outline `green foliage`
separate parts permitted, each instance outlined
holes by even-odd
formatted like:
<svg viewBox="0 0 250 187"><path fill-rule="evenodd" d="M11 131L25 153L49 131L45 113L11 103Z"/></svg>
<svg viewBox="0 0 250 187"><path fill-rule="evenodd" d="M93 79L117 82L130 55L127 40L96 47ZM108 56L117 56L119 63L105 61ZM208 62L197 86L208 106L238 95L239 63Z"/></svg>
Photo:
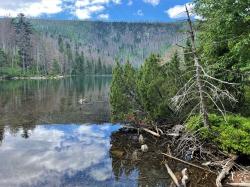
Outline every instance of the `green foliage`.
<svg viewBox="0 0 250 187"><path fill-rule="evenodd" d="M159 56L155 55L151 55L145 62L139 71L137 83L137 89L139 97L143 107L143 110L147 112L148 116L151 120L163 120L173 115L173 111L169 108L169 100L176 90L175 82L171 82L170 78L174 78L172 76L167 74L168 69L167 64L162 66L160 64L161 60ZM170 63L170 69L174 71L175 69L175 64ZM175 62L176 59L174 59L170 62ZM172 83L172 85L168 84L168 81Z"/></svg>
<svg viewBox="0 0 250 187"><path fill-rule="evenodd" d="M131 90L126 89L125 80L126 78L126 84L130 85L130 80L126 75L125 77L124 68L118 61L116 65L117 66L113 69L112 76L112 81L110 91L110 99L112 116L112 120L115 121L122 121L126 118L124 117L131 112L131 107L128 95L125 94ZM125 65L127 66L126 71L126 73L133 73L131 72L135 70L129 70L129 65ZM132 75L135 76L135 74Z"/></svg>
<svg viewBox="0 0 250 187"><path fill-rule="evenodd" d="M60 66L57 60L55 59L54 58L52 65L51 73L49 74L55 75L59 75L61 73Z"/></svg>
<svg viewBox="0 0 250 187"><path fill-rule="evenodd" d="M123 67L118 63L113 72L113 79L111 87L111 97L110 97L112 109L113 118L116 118L118 120L126 120L126 116L130 114L134 115L140 119L145 119L152 121L163 121L173 119L176 117L175 113L171 110L170 105L170 99L176 92L181 84L180 81L180 77L181 71L179 67L180 65L180 60L177 53L173 56L172 60L167 63L163 64L161 58L157 55L152 54L145 62L137 72L128 61Z"/></svg>
<svg viewBox="0 0 250 187"><path fill-rule="evenodd" d="M242 92L244 84L243 77L243 70L247 67L249 67L250 61L250 26L249 5L249 1L243 0L234 1L230 0L224 0L220 1L216 0L195 0L195 7L197 14L204 18L200 25L199 40L203 63L210 67L210 71L213 75L215 77L225 81L239 83L237 86L231 86L227 85L227 89L240 101L243 101L242 96Z"/></svg>
<svg viewBox="0 0 250 187"><path fill-rule="evenodd" d="M225 151L232 153L238 153L250 155L250 140L249 136L250 132L250 119L237 115L227 115L224 120L223 116L218 116L214 114L213 115L209 115L209 120L211 125L211 129L209 132L207 128L202 127L202 122L200 116L194 116L189 119L186 125L186 129L189 131L194 132L199 132L202 138L207 139L209 139L216 143Z"/></svg>
<svg viewBox="0 0 250 187"><path fill-rule="evenodd" d="M74 64L72 70L72 74L77 75L87 75L92 74L101 75L108 74L112 74L112 65L106 64L103 63L100 58L99 58L97 62L91 61L93 62L91 62L84 57L83 52L81 55L77 54L76 55L74 62Z"/></svg>
<svg viewBox="0 0 250 187"><path fill-rule="evenodd" d="M3 67L7 65L7 57L4 51L2 50L4 49L0 49L0 67Z"/></svg>
<svg viewBox="0 0 250 187"><path fill-rule="evenodd" d="M9 67L1 67L0 70L0 76L6 77L7 78L18 77L23 75L23 72L21 68L19 67L13 67L15 68Z"/></svg>
<svg viewBox="0 0 250 187"><path fill-rule="evenodd" d="M16 34L16 41L18 48L18 52L20 56L22 65L23 73L27 73L25 72L28 71L32 63L32 59L31 50L32 50L31 37L33 30L32 32L32 27L29 21L25 18L24 14L20 13L18 16L18 18L14 19L13 20L12 24L14 25Z"/></svg>

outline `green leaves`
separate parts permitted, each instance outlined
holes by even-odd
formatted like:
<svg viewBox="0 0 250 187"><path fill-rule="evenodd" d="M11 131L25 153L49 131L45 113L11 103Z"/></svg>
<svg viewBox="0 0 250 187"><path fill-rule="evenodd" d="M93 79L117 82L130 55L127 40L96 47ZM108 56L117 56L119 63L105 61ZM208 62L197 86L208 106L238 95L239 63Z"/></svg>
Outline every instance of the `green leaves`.
<svg viewBox="0 0 250 187"><path fill-rule="evenodd" d="M198 130L199 133L203 139L209 139L220 146L223 150L228 152L231 153L238 153L250 155L250 120L249 118L245 118L237 115L227 115L226 118L226 122L225 119L221 116L217 116L219 115L211 114L213 115L209 115L209 120L211 124L211 130L209 131L206 129L200 127L202 127L201 118L198 116L194 116L189 119L186 127L188 131L190 131L194 132Z"/></svg>
<svg viewBox="0 0 250 187"><path fill-rule="evenodd" d="M176 92L179 88L180 84L180 77L181 71L179 67L180 65L180 60L177 54L174 55L171 61L162 65L162 61L159 55L152 54L138 70L132 67L132 65L128 62L123 66L118 63L114 69L113 74L113 81L112 81L110 98L112 110L113 118L115 120L126 120L126 117L132 114L138 119L144 120L145 118L151 121L163 121L172 119L175 117L175 113L171 110L170 105L170 99Z"/></svg>

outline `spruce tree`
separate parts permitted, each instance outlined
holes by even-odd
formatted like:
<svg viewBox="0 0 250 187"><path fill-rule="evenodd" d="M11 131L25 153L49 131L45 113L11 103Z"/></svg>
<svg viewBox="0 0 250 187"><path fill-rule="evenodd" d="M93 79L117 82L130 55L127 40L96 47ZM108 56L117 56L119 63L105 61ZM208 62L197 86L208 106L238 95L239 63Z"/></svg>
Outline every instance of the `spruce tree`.
<svg viewBox="0 0 250 187"><path fill-rule="evenodd" d="M16 42L19 50L20 58L21 56L22 68L24 73L28 70L31 65L32 61L31 52L32 47L31 42L32 28L30 23L25 17L22 13L18 15L17 21L14 21L14 23L16 34Z"/></svg>

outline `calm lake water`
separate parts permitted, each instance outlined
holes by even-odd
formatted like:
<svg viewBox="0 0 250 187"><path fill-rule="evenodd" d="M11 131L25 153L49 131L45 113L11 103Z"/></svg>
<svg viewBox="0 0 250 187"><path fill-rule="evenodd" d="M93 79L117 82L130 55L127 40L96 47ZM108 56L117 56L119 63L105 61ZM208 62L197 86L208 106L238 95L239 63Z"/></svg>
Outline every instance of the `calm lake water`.
<svg viewBox="0 0 250 187"><path fill-rule="evenodd" d="M137 143L138 134L127 135L120 131L120 124L110 124L110 110L108 98L111 77L74 77L60 80L27 80L5 81L0 82L0 187L27 186L97 186L169 186L171 181L162 163L162 156L156 153L157 150L150 149L147 154L142 154L139 150L141 146ZM191 182L192 186L215 186L210 180L215 177L194 168L188 168L192 179ZM186 166L180 163L169 161L169 166L178 172ZM133 153L138 150L139 160L133 160Z"/></svg>

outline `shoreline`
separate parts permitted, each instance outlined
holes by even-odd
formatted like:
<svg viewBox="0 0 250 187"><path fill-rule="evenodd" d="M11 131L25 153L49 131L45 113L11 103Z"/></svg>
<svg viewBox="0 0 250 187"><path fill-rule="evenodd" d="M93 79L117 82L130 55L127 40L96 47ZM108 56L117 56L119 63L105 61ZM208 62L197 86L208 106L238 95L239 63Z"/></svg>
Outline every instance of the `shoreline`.
<svg viewBox="0 0 250 187"><path fill-rule="evenodd" d="M132 125L123 125L123 129L122 133L127 136L135 136L138 138L134 138L130 142L140 147L140 137L144 140L142 144L146 145L149 152L152 151L152 147L157 150L157 154L161 154L165 159L169 160L174 160L185 164L190 167L195 167L208 172L217 176L214 180L215 186L219 187L221 184L228 186L234 186L235 184L239 184L244 186L249 185L250 175L249 166L244 164L240 162L245 155L238 155L228 154L222 151L217 147L212 146L210 142L203 143L201 147L195 147L198 148L194 150L188 139L193 138L187 135L184 130L181 130L177 133L171 133L171 130L175 129L179 125L175 125L171 128L167 129L158 129L158 133L154 131L156 130L144 128ZM179 147L183 142L181 141L186 141L186 147ZM147 151L144 152L141 146L141 151L147 154ZM138 132L140 132L140 136L139 136ZM235 178L231 177L235 175ZM158 143L151 143L156 142Z"/></svg>
<svg viewBox="0 0 250 187"><path fill-rule="evenodd" d="M82 76L80 75L58 75L54 76L37 76L21 77L0 77L0 81L11 80L57 80L69 77ZM110 74L97 75L93 74L95 75L83 75L85 76L89 76L104 77L112 77L112 75Z"/></svg>

